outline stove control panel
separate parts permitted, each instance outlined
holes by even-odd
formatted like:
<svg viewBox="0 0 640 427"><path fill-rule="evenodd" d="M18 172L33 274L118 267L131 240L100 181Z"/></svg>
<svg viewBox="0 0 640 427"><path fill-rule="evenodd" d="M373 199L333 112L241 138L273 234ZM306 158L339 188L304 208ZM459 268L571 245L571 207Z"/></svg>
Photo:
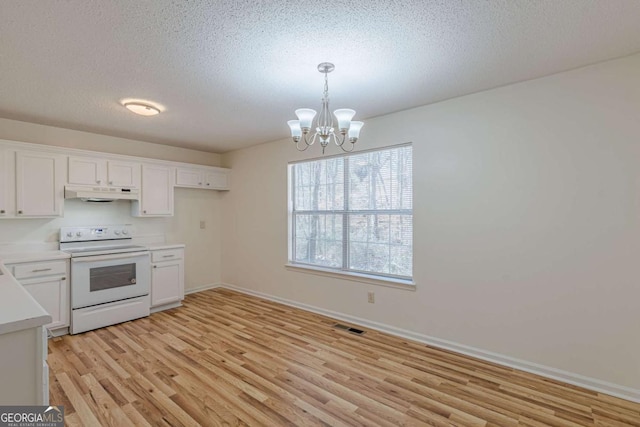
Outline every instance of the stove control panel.
<svg viewBox="0 0 640 427"><path fill-rule="evenodd" d="M133 236L133 226L129 224L123 225L94 226L74 227L62 227L60 230L60 242L98 241L103 240L131 239Z"/></svg>

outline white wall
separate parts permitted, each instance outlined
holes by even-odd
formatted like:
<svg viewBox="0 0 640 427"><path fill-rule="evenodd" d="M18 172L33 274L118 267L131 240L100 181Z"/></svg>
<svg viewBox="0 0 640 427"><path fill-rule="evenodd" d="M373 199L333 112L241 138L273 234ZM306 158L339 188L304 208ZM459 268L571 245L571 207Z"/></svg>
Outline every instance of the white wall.
<svg viewBox="0 0 640 427"><path fill-rule="evenodd" d="M412 141L414 145L414 266L415 292L287 271L287 161L320 155L315 146L304 155L297 153L289 139L228 153L222 157L224 165L232 168L232 187L223 204L223 282L415 332L640 390L640 168L640 54L630 57L368 120L358 143L363 149ZM367 304L367 291L376 291L376 304Z"/></svg>
<svg viewBox="0 0 640 427"><path fill-rule="evenodd" d="M212 153L127 139L37 124L0 118L0 139L71 148L142 157L214 166L220 166L220 154Z"/></svg>
<svg viewBox="0 0 640 427"><path fill-rule="evenodd" d="M188 290L217 283L221 281L222 233L223 224L221 216L224 192L182 188L176 188L174 195L174 216L166 221L165 230L167 242L185 243L185 289ZM205 221L205 229L200 229L200 221Z"/></svg>

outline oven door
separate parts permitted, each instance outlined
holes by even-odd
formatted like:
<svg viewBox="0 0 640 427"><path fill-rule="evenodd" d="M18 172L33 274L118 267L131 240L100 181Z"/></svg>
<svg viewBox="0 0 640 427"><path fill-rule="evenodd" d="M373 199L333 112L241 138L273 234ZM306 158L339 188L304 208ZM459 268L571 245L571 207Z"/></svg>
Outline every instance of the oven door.
<svg viewBox="0 0 640 427"><path fill-rule="evenodd" d="M72 308L76 309L140 296L149 294L150 284L150 268L149 251L140 252L100 255L72 258L71 263L71 300Z"/></svg>

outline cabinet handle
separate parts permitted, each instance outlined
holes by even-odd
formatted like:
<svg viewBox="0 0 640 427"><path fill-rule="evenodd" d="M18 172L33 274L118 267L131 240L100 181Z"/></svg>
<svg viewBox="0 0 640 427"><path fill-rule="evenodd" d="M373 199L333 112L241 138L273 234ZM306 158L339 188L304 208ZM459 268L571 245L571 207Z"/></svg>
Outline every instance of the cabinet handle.
<svg viewBox="0 0 640 427"><path fill-rule="evenodd" d="M163 258L170 258L176 256L174 255L163 255Z"/></svg>
<svg viewBox="0 0 640 427"><path fill-rule="evenodd" d="M41 269L36 269L31 271L35 273L38 272L43 272L50 271L53 269L51 268L45 268Z"/></svg>

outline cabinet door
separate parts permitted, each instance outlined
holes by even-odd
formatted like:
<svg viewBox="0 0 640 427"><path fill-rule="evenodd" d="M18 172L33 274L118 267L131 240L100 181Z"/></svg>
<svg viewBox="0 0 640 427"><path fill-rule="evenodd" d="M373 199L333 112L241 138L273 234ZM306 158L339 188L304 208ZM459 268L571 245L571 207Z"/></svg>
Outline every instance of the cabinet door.
<svg viewBox="0 0 640 427"><path fill-rule="evenodd" d="M165 262L152 265L151 290L151 306L154 307L182 300L184 297L184 284L183 261Z"/></svg>
<svg viewBox="0 0 640 427"><path fill-rule="evenodd" d="M177 168L176 173L176 186L183 187L203 187L203 172L195 169L183 168Z"/></svg>
<svg viewBox="0 0 640 427"><path fill-rule="evenodd" d="M69 313L68 302L69 298L66 277L49 277L44 278L25 280L20 282L23 286L34 298L52 317L52 323L46 325L47 328L52 329L69 326Z"/></svg>
<svg viewBox="0 0 640 427"><path fill-rule="evenodd" d="M108 173L107 172L108 180L108 185L118 187L135 188L139 188L140 184L140 169L141 167L139 163L120 161L113 161L109 160L107 165Z"/></svg>
<svg viewBox="0 0 640 427"><path fill-rule="evenodd" d="M140 216L173 216L173 168L159 165L142 165L141 202L140 201L141 209Z"/></svg>
<svg viewBox="0 0 640 427"><path fill-rule="evenodd" d="M217 171L213 172L207 172L205 181L206 183L206 188L213 189L221 190L225 190L229 189L229 176L227 172L222 172Z"/></svg>
<svg viewBox="0 0 640 427"><path fill-rule="evenodd" d="M9 166L9 154L4 150L0 148L0 214L0 218L5 217L13 213L10 207L10 190L9 192L11 178L11 174Z"/></svg>
<svg viewBox="0 0 640 427"><path fill-rule="evenodd" d="M107 185L106 178L106 162L102 159L86 157L69 157L68 162L68 183L72 184L87 185L99 185L103 186Z"/></svg>
<svg viewBox="0 0 640 427"><path fill-rule="evenodd" d="M18 217L41 216L62 216L62 209L64 198L64 181L63 158L53 153L25 152L16 152L16 205Z"/></svg>

